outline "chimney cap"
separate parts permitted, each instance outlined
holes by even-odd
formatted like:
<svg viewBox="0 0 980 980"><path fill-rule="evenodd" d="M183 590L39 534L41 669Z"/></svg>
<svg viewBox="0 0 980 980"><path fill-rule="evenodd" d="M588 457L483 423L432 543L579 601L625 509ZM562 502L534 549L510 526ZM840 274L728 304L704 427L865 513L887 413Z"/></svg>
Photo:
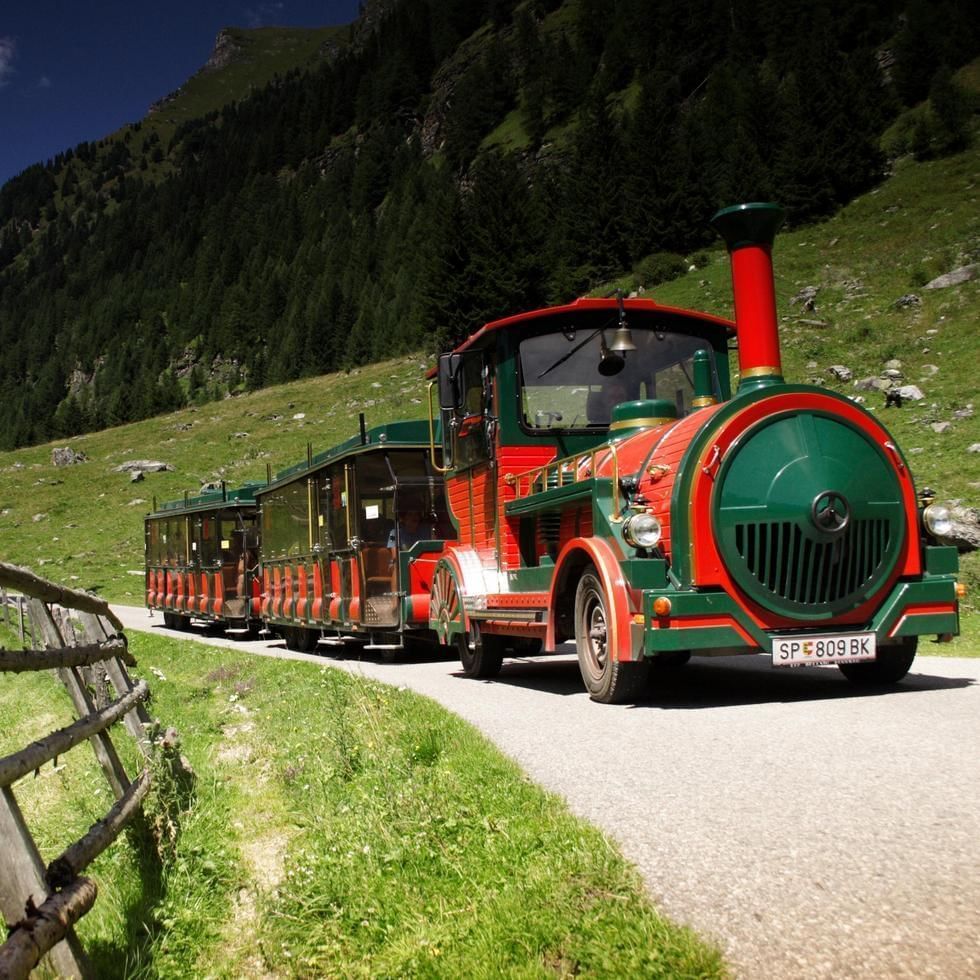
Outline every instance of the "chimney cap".
<svg viewBox="0 0 980 980"><path fill-rule="evenodd" d="M771 246L775 237L785 218L785 212L778 204L765 202L751 202L732 206L719 210L711 220L712 227L725 239L729 251L748 246Z"/></svg>

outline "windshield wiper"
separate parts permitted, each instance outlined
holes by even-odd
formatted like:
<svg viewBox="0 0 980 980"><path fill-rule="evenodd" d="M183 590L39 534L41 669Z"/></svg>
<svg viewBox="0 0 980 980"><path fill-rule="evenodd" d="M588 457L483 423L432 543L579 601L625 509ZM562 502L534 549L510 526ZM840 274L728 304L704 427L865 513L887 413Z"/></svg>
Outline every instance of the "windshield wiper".
<svg viewBox="0 0 980 980"><path fill-rule="evenodd" d="M604 331L613 321L610 319L590 334L581 342L536 376L536 379L541 379L559 366L564 363L596 337Z"/></svg>

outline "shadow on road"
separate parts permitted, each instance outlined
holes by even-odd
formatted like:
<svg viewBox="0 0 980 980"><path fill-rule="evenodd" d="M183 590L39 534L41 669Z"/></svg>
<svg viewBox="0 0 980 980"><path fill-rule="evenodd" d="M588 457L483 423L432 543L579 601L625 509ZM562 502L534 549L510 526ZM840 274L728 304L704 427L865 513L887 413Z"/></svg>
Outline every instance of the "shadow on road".
<svg viewBox="0 0 980 980"><path fill-rule="evenodd" d="M835 668L772 669L767 655L695 659L685 667L657 674L652 678L646 696L634 707L671 709L713 708L773 702L787 703L849 698L879 697L883 694L909 694L917 692L965 688L977 683L972 677L953 678L930 674L928 657L917 660L908 676L896 686L883 688L863 688L853 685ZM575 658L561 657L507 661L495 682L563 696L585 693Z"/></svg>

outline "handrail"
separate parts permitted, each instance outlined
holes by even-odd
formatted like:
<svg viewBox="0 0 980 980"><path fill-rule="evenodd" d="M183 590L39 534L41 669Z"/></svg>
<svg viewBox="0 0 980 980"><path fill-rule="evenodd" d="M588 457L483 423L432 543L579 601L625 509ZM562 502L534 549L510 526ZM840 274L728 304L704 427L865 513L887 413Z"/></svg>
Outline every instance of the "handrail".
<svg viewBox="0 0 980 980"><path fill-rule="evenodd" d="M437 472L443 474L449 471L450 467L443 467L436 461L435 446L435 440L434 417L432 401L432 391L435 385L434 381L429 383L427 390L428 406L428 417L430 441L430 454L433 467Z"/></svg>
<svg viewBox="0 0 980 980"><path fill-rule="evenodd" d="M521 474L511 475L504 479L515 488L515 499L524 499L549 490L564 487L566 474L572 474L571 484L594 477L599 454L609 452L612 464L613 504L612 523L622 522L622 513L620 497L618 452L616 445L607 445L554 460ZM553 469L555 473L555 487L549 486L549 475ZM526 491L522 493L522 483L527 480ZM583 466L589 464L583 474Z"/></svg>

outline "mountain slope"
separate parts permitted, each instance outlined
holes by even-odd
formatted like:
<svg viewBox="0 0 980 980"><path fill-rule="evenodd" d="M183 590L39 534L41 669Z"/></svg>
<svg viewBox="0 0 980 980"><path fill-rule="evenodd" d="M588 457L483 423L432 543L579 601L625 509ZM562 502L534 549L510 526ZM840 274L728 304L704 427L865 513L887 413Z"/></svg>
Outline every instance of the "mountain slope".
<svg viewBox="0 0 980 980"><path fill-rule="evenodd" d="M283 37L247 37L265 53L195 80L175 103L103 147L87 144L48 167L35 168L0 189L0 340L8 354L0 364L0 393L9 409L0 422L0 445L10 447L147 417L185 404L450 342L498 312L569 299L660 252L687 252L711 244L704 217L720 204L773 197L788 207L794 227L824 217L880 181L885 164L878 140L903 103L913 105L946 78L939 125L914 129L916 151L949 150L967 134L963 96L942 65L961 65L976 49L977 29L964 0L949 0L938 23L900 0L876 0L837 17L812 2L719 4L700 0L680 19L671 4L631 0L412 0L385 0L370 6L351 43L216 111L203 112L222 97L215 81L240 68L263 78L285 57Z"/></svg>

